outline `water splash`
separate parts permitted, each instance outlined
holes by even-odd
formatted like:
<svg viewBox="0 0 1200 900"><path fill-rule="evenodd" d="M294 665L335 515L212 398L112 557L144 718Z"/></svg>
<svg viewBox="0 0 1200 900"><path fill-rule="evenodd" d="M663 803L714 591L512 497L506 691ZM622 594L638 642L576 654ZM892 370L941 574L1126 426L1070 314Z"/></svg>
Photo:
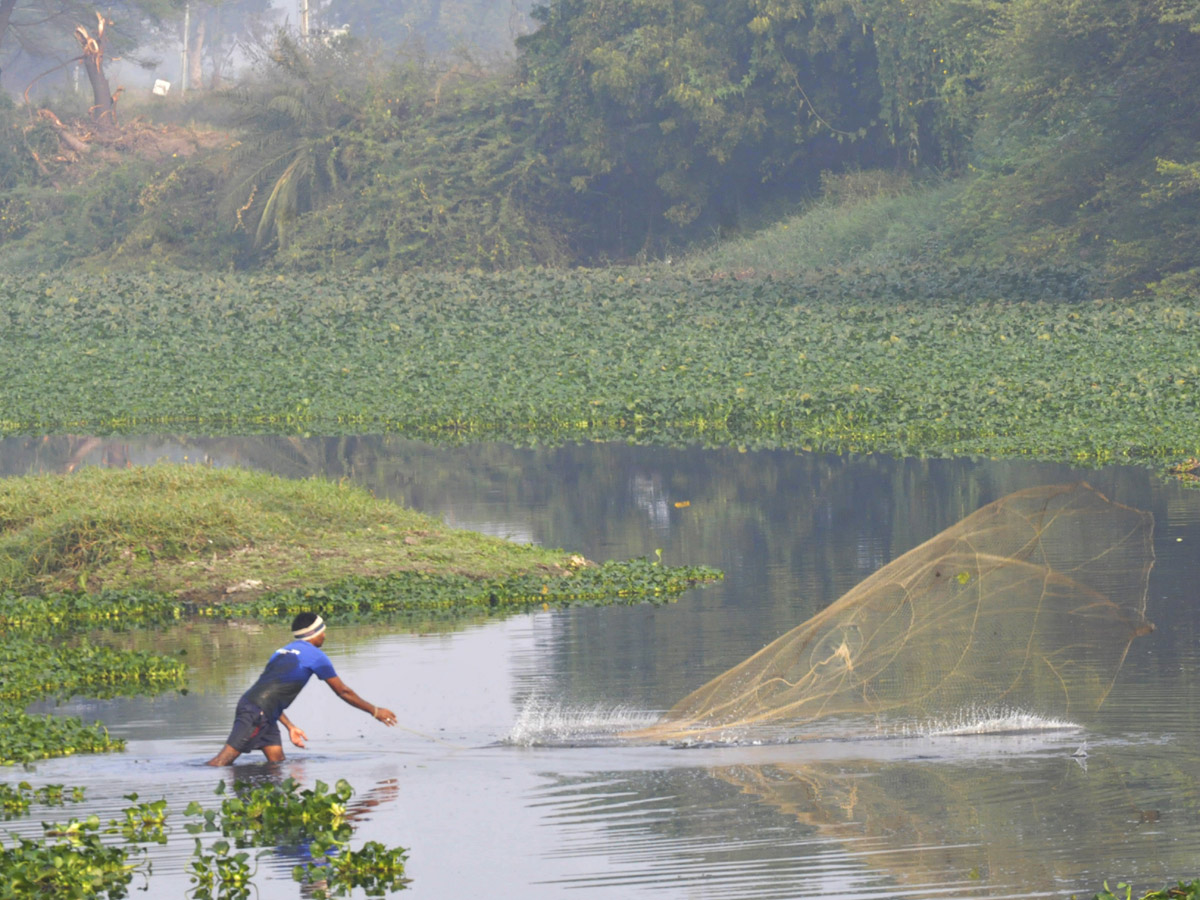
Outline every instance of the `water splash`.
<svg viewBox="0 0 1200 900"><path fill-rule="evenodd" d="M947 718L928 722L921 732L923 736L947 736L992 735L1078 730L1083 726L1061 718L1043 716L1023 710L990 708L986 709L965 709Z"/></svg>
<svg viewBox="0 0 1200 900"><path fill-rule="evenodd" d="M620 733L647 726L657 720L657 714L622 706L606 706L598 704L590 706L569 706L532 696L526 702L508 735L501 742L518 746L550 746L568 744L600 744L613 742Z"/></svg>
<svg viewBox="0 0 1200 900"><path fill-rule="evenodd" d="M666 745L678 747L753 746L813 741L944 737L951 736L1028 734L1081 730L1083 726L1071 721L1016 709L988 707L963 709L939 718L883 724L877 719L873 724L859 717L841 722L839 728L825 728L818 734L797 734L770 728L759 730L741 728L712 734L705 741L666 741ZM511 729L500 743L517 746L601 745L625 742L625 734L658 722L658 714L621 705L570 706L532 696L526 702Z"/></svg>

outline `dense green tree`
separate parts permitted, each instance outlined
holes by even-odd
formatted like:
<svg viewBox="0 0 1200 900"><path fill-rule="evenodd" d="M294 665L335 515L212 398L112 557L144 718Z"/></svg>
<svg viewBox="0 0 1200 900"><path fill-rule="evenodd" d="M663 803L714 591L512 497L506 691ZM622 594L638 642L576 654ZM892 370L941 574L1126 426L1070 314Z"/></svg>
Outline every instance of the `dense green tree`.
<svg viewBox="0 0 1200 900"><path fill-rule="evenodd" d="M670 222L677 237L696 236L698 226L724 228L771 200L815 191L821 170L884 165L963 165L997 3L989 0L555 0L533 13L543 27L519 43L524 71L544 94L544 142L556 167L578 194L579 219L595 224L597 234L617 235L610 248L619 253L654 245Z"/></svg>
<svg viewBox="0 0 1200 900"><path fill-rule="evenodd" d="M519 265L563 263L568 259L553 178L533 142L534 130L522 92L505 73L458 65L450 67L412 64L385 70L361 98L361 114L352 132L342 134L345 179L322 206L303 215L288 246L274 257L289 268L312 269L334 266L504 269Z"/></svg>
<svg viewBox="0 0 1200 900"><path fill-rule="evenodd" d="M943 258L957 264L1041 262L1091 265L1111 290L1195 290L1200 276L1200 0L566 0L550 0L533 14L541 27L520 40L514 69L488 67L466 54L440 59L417 23L482 23L517 6L449 0L386 4L371 0L314 1L317 25L347 22L368 40L282 42L236 89L203 101L214 121L228 127L226 97L240 109L228 141L210 157L167 162L134 178L91 175L88 197L133 259L160 254L196 265L219 259L222 265L496 268L535 263L623 260L665 252L788 212L829 185L908 184L928 169L962 177L927 240L911 239L902 253ZM3 201L31 246L62 198L35 194L61 171L47 160L57 132L51 119L20 123L9 111L0 179L23 197ZM227 53L235 32L264 0L193 1L212 58ZM179 0L125 0L106 35L116 54L150 21L178 26ZM14 24L3 35L0 54L22 52L40 0L0 0ZM38 33L69 40L89 10L68 0ZM59 255L100 249L94 240L42 240ZM402 31L419 37L403 51L374 39ZM828 178L827 173L874 168L903 176ZM74 41L52 50L66 61L80 52ZM137 223L118 221L134 209Z"/></svg>
<svg viewBox="0 0 1200 900"><path fill-rule="evenodd" d="M1200 157L1200 44L1196 3L1171 0L1138 3L1127 0L1015 0L1007 5L991 53L978 160L986 174L968 195L964 233L988 253L1089 260L1102 269L1110 284L1121 290L1136 288L1164 275L1196 268L1200 218L1187 165Z"/></svg>
<svg viewBox="0 0 1200 900"><path fill-rule="evenodd" d="M877 69L881 96L880 116L897 151L897 164L933 166L960 172L966 165L971 139L978 123L980 96L987 82L990 51L997 36L1003 0L864 0L864 17L869 23L878 61Z"/></svg>
<svg viewBox="0 0 1200 900"><path fill-rule="evenodd" d="M195 159L165 167L140 194L145 220L122 242L122 258L171 258L182 264L204 266L217 260L248 267L271 265L295 271L351 267L496 268L566 262L566 248L545 160L537 156L526 98L507 74L476 67L379 58L357 42L303 44L285 37L258 71L227 96L235 103L238 140L226 157Z"/></svg>

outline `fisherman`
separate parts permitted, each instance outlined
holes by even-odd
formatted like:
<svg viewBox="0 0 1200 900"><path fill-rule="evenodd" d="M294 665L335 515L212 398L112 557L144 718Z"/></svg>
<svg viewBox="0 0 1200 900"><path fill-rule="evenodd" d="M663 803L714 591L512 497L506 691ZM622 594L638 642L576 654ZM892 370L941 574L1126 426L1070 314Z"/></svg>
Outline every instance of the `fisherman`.
<svg viewBox="0 0 1200 900"><path fill-rule="evenodd" d="M294 641L274 652L257 681L238 701L233 727L225 747L206 764L213 766L229 765L241 754L260 748L269 762L284 760L279 724L287 728L291 742L302 749L308 736L283 713L314 673L346 703L368 713L387 726L394 726L397 719L391 710L368 703L340 679L327 655L320 649L325 640L325 622L311 611L296 616L291 625Z"/></svg>

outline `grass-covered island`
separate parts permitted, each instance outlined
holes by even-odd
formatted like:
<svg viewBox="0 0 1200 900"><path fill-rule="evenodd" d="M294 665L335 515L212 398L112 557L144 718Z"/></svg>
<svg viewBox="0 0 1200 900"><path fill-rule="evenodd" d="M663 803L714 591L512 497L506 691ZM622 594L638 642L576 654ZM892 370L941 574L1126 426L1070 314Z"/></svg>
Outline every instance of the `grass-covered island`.
<svg viewBox="0 0 1200 900"><path fill-rule="evenodd" d="M717 571L700 567L667 567L649 559L597 564L571 553L514 543L448 527L436 519L375 498L362 488L320 480L293 481L245 470L164 464L123 470L86 468L72 475L42 475L0 480L0 764L119 747L103 728L66 717L30 716L22 711L34 699L157 691L183 687L186 672L182 660L115 648L106 642L105 629L155 626L190 617L259 617L282 621L307 608L342 622L396 615L449 616L473 611L484 615L551 604L667 598L694 584L721 577Z"/></svg>

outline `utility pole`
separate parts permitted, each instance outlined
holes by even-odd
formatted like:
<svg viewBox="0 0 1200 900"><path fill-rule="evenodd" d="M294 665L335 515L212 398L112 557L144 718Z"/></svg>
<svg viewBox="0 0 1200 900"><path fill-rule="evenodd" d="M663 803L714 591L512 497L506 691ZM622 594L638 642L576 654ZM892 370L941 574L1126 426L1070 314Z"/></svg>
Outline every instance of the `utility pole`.
<svg viewBox="0 0 1200 900"><path fill-rule="evenodd" d="M300 0L300 33L302 39L307 40L310 34L309 7L309 0Z"/></svg>
<svg viewBox="0 0 1200 900"><path fill-rule="evenodd" d="M181 60L180 93L186 93L188 85L189 57L190 27L190 2L185 3L185 13L183 27L183 38Z"/></svg>

